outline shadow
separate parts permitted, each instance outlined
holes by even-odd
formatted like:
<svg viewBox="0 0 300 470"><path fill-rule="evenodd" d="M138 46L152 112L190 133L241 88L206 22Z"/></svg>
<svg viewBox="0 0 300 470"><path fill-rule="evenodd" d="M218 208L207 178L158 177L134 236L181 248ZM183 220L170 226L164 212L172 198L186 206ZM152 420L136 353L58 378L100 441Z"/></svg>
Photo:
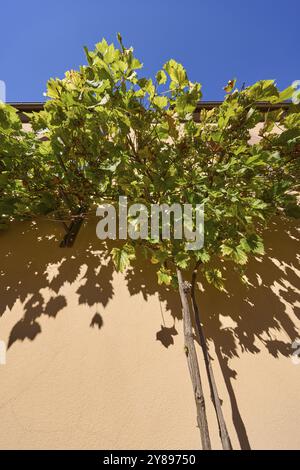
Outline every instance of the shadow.
<svg viewBox="0 0 300 470"><path fill-rule="evenodd" d="M92 319L90 325L91 328L98 327L96 328L101 329L103 325L103 320L100 314L98 313L96 313Z"/></svg>
<svg viewBox="0 0 300 470"><path fill-rule="evenodd" d="M281 356L290 357L293 352L291 346L294 340L300 336L299 327L295 325L295 320L299 319L299 311L298 304L300 283L296 273L298 267L296 255L299 247L299 233L295 226L295 222L276 219L271 222L264 234L266 255L262 258L252 258L249 262L246 273L249 283L248 287L241 283L233 265L229 263L221 265L225 272L227 292L220 292L203 282L198 284L200 288L197 293L197 301L200 308L201 318L207 341L213 343L231 403L233 423L242 449L251 449L245 426L240 413L232 384L232 380L236 379L237 373L229 367L229 360L245 352L257 355L264 347L275 358ZM286 341L276 338L279 333L288 338Z"/></svg>
<svg viewBox="0 0 300 470"><path fill-rule="evenodd" d="M158 285L157 278L157 272L158 266L146 261L141 251L137 249L136 259L132 263L130 268L128 269L125 277L130 295L134 296L135 295L142 294L145 301L151 296L158 295L159 301L165 304L166 310L169 310L171 316L174 321L182 319L181 305L178 301L178 295L171 286L162 285Z"/></svg>
<svg viewBox="0 0 300 470"><path fill-rule="evenodd" d="M60 295L56 297L51 297L44 309L44 314L48 315L49 317L56 318L57 314L65 307L67 306L67 303L65 297L61 295Z"/></svg>
<svg viewBox="0 0 300 470"><path fill-rule="evenodd" d="M292 224L288 225L287 221L283 222L277 220L272 222L269 228L265 233L265 241L266 255L262 258L253 258L249 263L246 273L250 285L246 286L240 282L237 274L229 262L225 267L227 293L216 291L213 287L205 285L204 293L198 292L197 298L205 319L205 330L207 339L211 339L215 345L219 345L224 355L229 358L238 356L237 350L257 354L260 350L256 343L257 338L269 351L275 358L280 354L288 357L291 352L289 346L299 335L299 330L295 324L295 320L299 315L297 304L300 284L299 279L295 274L297 267L296 255L299 245L299 234ZM220 321L220 317L229 318L234 325L229 334ZM285 343L273 338L275 331L283 331L290 340Z"/></svg>
<svg viewBox="0 0 300 470"><path fill-rule="evenodd" d="M24 319L21 319L12 329L9 337L8 344L7 349L8 349L17 341L23 341L26 339L33 341L36 337L42 331L40 325L36 321L30 322Z"/></svg>
<svg viewBox="0 0 300 470"><path fill-rule="evenodd" d="M231 369L228 365L228 359L223 357L219 349L216 349L216 353L220 366L224 379L230 401L231 408L232 412L232 420L236 431L240 446L241 450L251 450L249 439L247 434L245 425L241 416L236 397L232 386L231 379L235 379L237 375L235 371Z"/></svg>
<svg viewBox="0 0 300 470"><path fill-rule="evenodd" d="M91 236L91 229L87 235L83 227L74 247L63 249L58 246L64 233L62 226L58 223L38 221L39 223L30 222L14 223L8 231L0 234L0 257L1 261L0 276L0 317L17 305L22 313L22 318L12 327L8 341L8 348L12 347L16 342L27 340L33 341L42 331L39 319L44 316L54 319L67 307L67 297L60 291L67 285L79 280L80 286L77 290L78 304L85 304L91 307L101 306L105 307L113 296L112 278L114 269L108 255L106 246L95 237ZM104 325L100 321L100 313L91 320L91 326L96 326L100 329Z"/></svg>
<svg viewBox="0 0 300 470"><path fill-rule="evenodd" d="M241 449L250 449L250 443L235 395L232 380L236 380L237 374L229 365L229 360L243 353L259 354L263 347L275 358L281 356L290 357L293 352L291 345L300 335L299 329L295 324L295 320L300 318L298 303L300 283L297 274L297 261L296 256L299 246L299 233L293 220L281 220L277 218L271 221L264 235L266 253L263 258L253 257L249 262L246 273L249 285L242 284L233 263L221 263L222 269L225 273L227 292L220 292L202 280L200 274L198 282L199 288L196 297L200 309L201 319L208 345L213 342L231 404L233 422ZM171 288L157 286L155 266L143 264L142 257L138 257L126 277L130 295L142 294L145 300L151 295L158 293L159 300L165 303L173 320L181 320L181 311L179 299ZM174 343L174 329L161 326L155 337L166 349ZM280 340L275 336L283 332L288 341ZM230 322L234 327L224 327L223 319ZM187 277L190 281L190 273Z"/></svg>
<svg viewBox="0 0 300 470"><path fill-rule="evenodd" d="M171 345L175 344L174 343L174 339L173 336L179 335L174 325L171 329L162 325L161 326L161 330L157 332L156 336L156 340L160 341L163 346L167 348Z"/></svg>

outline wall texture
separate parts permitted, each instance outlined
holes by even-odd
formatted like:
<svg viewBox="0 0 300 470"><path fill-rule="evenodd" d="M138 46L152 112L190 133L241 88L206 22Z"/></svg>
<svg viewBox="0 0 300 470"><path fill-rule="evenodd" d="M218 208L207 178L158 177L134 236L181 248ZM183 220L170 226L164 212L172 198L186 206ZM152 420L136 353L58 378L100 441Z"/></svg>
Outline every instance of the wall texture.
<svg viewBox="0 0 300 470"><path fill-rule="evenodd" d="M199 431L196 426L195 408L183 346L181 314L178 297L165 288L158 289L155 271L140 260L124 275L116 274L110 261L105 256L104 246L95 236L96 220L91 219L81 231L73 249L60 249L58 245L64 233L60 224L46 221L16 223L6 232L0 234L0 337L8 346L6 365L0 365L0 448L61 449L67 448L98 449L196 449L200 447ZM261 261L255 259L249 264L248 277L252 286L248 289L239 283L232 269L228 264L228 293L219 293L199 283L199 300L221 397L234 447L280 449L300 448L300 406L300 365L294 365L291 359L293 341L300 336L299 281L296 256L300 238L295 226L273 221L266 233L267 256ZM211 404L206 400L214 448L221 448ZM206 394L209 398L206 381L203 377Z"/></svg>

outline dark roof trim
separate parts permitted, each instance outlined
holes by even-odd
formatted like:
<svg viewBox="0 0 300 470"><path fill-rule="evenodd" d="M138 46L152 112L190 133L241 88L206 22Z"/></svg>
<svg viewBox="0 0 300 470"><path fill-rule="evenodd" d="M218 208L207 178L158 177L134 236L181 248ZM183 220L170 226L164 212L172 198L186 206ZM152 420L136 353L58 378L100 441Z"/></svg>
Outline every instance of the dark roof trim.
<svg viewBox="0 0 300 470"><path fill-rule="evenodd" d="M29 117L22 113L25 113L38 112L42 110L43 110L45 102L22 102L24 103L18 102L9 102L7 104L12 106L18 110L20 117L22 123L26 123L29 122Z"/></svg>
<svg viewBox="0 0 300 470"><path fill-rule="evenodd" d="M266 102L257 102L254 106L258 109L263 113L266 113L270 111L280 110L278 109L288 110L292 104L292 102L288 102L276 103L277 104ZM197 104L194 115L194 119L197 123L200 120L199 115L200 111L204 109L209 110L213 109L215 107L219 106L223 102L221 101L202 101Z"/></svg>
<svg viewBox="0 0 300 470"><path fill-rule="evenodd" d="M9 102L11 103L6 103L16 108L18 111L23 112L28 112L41 111L44 107L45 102Z"/></svg>
<svg viewBox="0 0 300 470"><path fill-rule="evenodd" d="M16 108L20 112L22 122L28 122L28 117L22 113L38 112L43 110L45 102L12 102L10 103L6 103ZM267 102L259 102L254 106L263 112L267 112L271 110L284 109L288 110L292 103L288 102L272 104ZM195 112L196 116L203 108L209 110L221 105L222 101L202 101L197 104Z"/></svg>

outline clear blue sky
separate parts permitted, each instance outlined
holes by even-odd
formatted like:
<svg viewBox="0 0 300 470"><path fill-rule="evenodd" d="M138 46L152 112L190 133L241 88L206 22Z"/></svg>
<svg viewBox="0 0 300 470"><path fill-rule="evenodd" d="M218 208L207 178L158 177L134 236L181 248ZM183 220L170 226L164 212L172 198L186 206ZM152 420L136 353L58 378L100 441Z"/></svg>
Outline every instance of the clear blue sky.
<svg viewBox="0 0 300 470"><path fill-rule="evenodd" d="M275 78L281 88L300 78L299 54L300 44L299 24L300 18L300 0L294 0L138 0L11 0L2 0L0 7L0 79L6 82L8 101L42 101L47 79L51 77L62 77L65 71L85 63L83 45L91 47L103 37L110 41L115 41L116 32L120 31L126 45L134 47L136 55L144 64L146 76L153 75L168 59L173 58L183 63L192 81L198 81L203 84L204 100L222 99L224 83L236 76L240 85L244 82L250 84L259 79Z"/></svg>

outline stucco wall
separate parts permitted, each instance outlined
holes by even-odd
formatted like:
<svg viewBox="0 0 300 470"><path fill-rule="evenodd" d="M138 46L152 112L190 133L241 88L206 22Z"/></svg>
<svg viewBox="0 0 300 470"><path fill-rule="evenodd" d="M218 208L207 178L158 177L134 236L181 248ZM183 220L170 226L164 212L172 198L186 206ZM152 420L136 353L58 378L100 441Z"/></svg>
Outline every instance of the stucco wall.
<svg viewBox="0 0 300 470"><path fill-rule="evenodd" d="M73 249L60 249L58 243L64 234L60 224L41 220L37 225L27 222L17 223L0 236L0 339L8 344L7 365L0 365L0 448L60 448L197 449L201 445L196 425L195 408L183 346L181 313L177 297L165 288L158 289L155 272L139 260L126 275L116 274L111 263L105 257L102 244L95 236L96 219L91 221L82 229ZM294 226L274 221L266 234L267 256L263 262L252 260L247 273L252 286L249 290L238 282L230 266L228 266L228 293L219 293L206 286L199 299L207 336L210 341L216 376L234 447L271 448L281 449L300 448L300 409L299 405L300 383L300 365L294 365L290 357L292 340L300 336L300 315L297 305L299 281L296 260L299 237ZM213 410L208 400L207 405L214 449L220 447Z"/></svg>

